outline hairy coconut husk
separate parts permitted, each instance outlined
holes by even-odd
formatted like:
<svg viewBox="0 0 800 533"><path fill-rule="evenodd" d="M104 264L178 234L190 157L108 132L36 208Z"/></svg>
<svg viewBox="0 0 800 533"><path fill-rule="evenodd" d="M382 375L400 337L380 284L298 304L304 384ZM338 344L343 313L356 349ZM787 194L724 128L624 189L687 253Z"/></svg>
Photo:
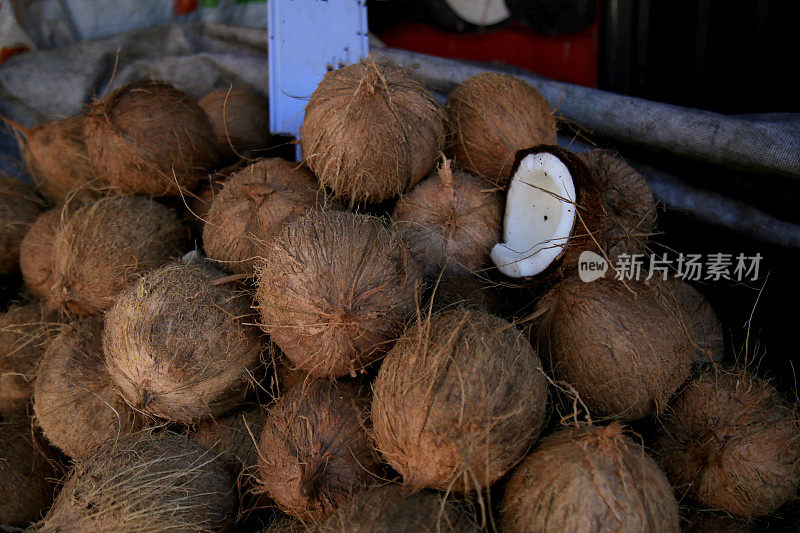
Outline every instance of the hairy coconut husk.
<svg viewBox="0 0 800 533"><path fill-rule="evenodd" d="M682 516L682 530L686 533L755 533L756 530L752 528L748 522L741 519L734 518L728 515L715 512L701 511L694 511Z"/></svg>
<svg viewBox="0 0 800 533"><path fill-rule="evenodd" d="M398 201L392 215L396 230L410 246L412 253L426 275L435 276L442 272L447 276L466 276L483 269L489 261L489 254L493 246L501 240L501 226L504 200L498 191L490 189L483 180L465 172L451 169L451 161L445 159L437 171L416 186Z"/></svg>
<svg viewBox="0 0 800 533"><path fill-rule="evenodd" d="M144 422L116 390L104 363L103 350L101 337L103 325L101 318L91 317L69 324L50 344L39 365L34 386L34 415L38 425L49 442L68 456L76 460L86 459L99 447L140 429Z"/></svg>
<svg viewBox="0 0 800 533"><path fill-rule="evenodd" d="M612 531L621 533L658 532L680 532L678 506L667 479L654 460L637 444L625 435L622 426L617 422L605 427L590 426L563 429L544 439L514 472L506 485L500 511L502 529L507 532L579 532Z"/></svg>
<svg viewBox="0 0 800 533"><path fill-rule="evenodd" d="M53 287L47 299L52 308L80 315L96 314L109 308L119 293L141 274L164 264L179 255L187 246L188 232L178 219L174 211L150 199L134 196L105 197L92 204L78 209L58 234L53 245Z"/></svg>
<svg viewBox="0 0 800 533"><path fill-rule="evenodd" d="M189 221L196 236L201 237L204 224L208 219L208 214L215 198L219 195L223 188L225 181L230 177L226 174L218 173L209 176L201 181L197 191L192 196L184 198L189 214Z"/></svg>
<svg viewBox="0 0 800 533"><path fill-rule="evenodd" d="M144 412L173 421L187 423L223 415L242 402L251 385L261 372L262 337L256 327L244 324L251 311L249 298L228 285L214 283L223 275L210 265L177 263L167 265L146 275L137 283L120 295L115 304L106 314L103 342L107 366L114 382L129 403Z"/></svg>
<svg viewBox="0 0 800 533"><path fill-rule="evenodd" d="M375 382L372 415L376 443L386 461L403 476L404 485L411 491L430 488L467 493L489 487L517 463L536 439L545 421L547 394L547 386L539 359L527 339L510 324L501 319L480 311L456 310L440 313L409 328L386 357Z"/></svg>
<svg viewBox="0 0 800 533"><path fill-rule="evenodd" d="M661 412L671 397L689 376L694 350L692 338L684 329L678 310L665 304L656 290L642 282L601 279L587 283L573 275L556 285L539 300L533 313L535 318L534 329L538 346L557 379L570 384L593 416L636 420L654 412Z"/></svg>
<svg viewBox="0 0 800 533"><path fill-rule="evenodd" d="M13 526L24 526L33 521L40 519L52 502L55 488L56 471L38 446L33 436L30 417L18 415L0 418L0 530L2 525Z"/></svg>
<svg viewBox="0 0 800 533"><path fill-rule="evenodd" d="M261 405L255 405L241 411L220 418L201 421L195 429L192 435L194 439L216 452L234 474L249 473L255 476L255 469L259 459L257 442L262 432L266 420L267 412Z"/></svg>
<svg viewBox="0 0 800 533"><path fill-rule="evenodd" d="M443 494L435 491L425 491L409 494L399 485L388 485L363 491L321 523L310 529L316 533L370 533L374 532L391 533L421 532L431 533L438 532L468 533L480 531L471 521L469 516L456 504Z"/></svg>
<svg viewBox="0 0 800 533"><path fill-rule="evenodd" d="M56 321L56 317L49 313L38 301L10 307L6 312L0 314L0 416L25 411L32 393L38 364L49 344L58 333L61 325Z"/></svg>
<svg viewBox="0 0 800 533"><path fill-rule="evenodd" d="M683 321L684 327L693 339L695 346L695 364L700 365L722 361L725 353L725 344L722 324L710 303L702 294L689 284L678 278L673 278L663 284L668 289L665 293L665 298L678 304L683 313Z"/></svg>
<svg viewBox="0 0 800 533"><path fill-rule="evenodd" d="M305 159L313 173L343 201L351 203L378 203L393 197L413 186L428 174L444 145L445 137L445 114L433 95L420 83L413 79L404 71L392 65L377 63L369 58L358 63L328 72L312 94L305 110L301 142Z"/></svg>
<svg viewBox="0 0 800 533"><path fill-rule="evenodd" d="M385 353L415 310L422 281L418 266L400 237L376 219L346 212L314 211L289 224L275 241L257 272L258 288L256 296L264 329L294 366L316 376L338 377L358 372Z"/></svg>
<svg viewBox="0 0 800 533"><path fill-rule="evenodd" d="M207 175L219 157L216 138L209 118L192 97L165 82L145 80L133 83L120 88L93 105L87 114L84 128L87 151L96 172L113 188L124 194L140 194L150 196L174 196L185 189L193 189L201 178Z"/></svg>
<svg viewBox="0 0 800 533"><path fill-rule="evenodd" d="M675 398L662 422L654 447L661 465L676 488L703 506L721 510L748 519L771 513L794 495L800 482L800 421L794 408L786 404L775 389L766 381L741 370L728 369L717 372L709 369L687 384L683 391Z"/></svg>
<svg viewBox="0 0 800 533"><path fill-rule="evenodd" d="M447 100L446 108L453 131L449 141L457 166L487 179L492 183L503 188L508 184L516 152L523 149L542 144L555 145L557 140L556 127L553 110L537 90L523 81L508 75L493 73L484 73L473 77L462 83L451 92Z"/></svg>
<svg viewBox="0 0 800 533"><path fill-rule="evenodd" d="M316 179L304 166L278 158L268 158L259 160L232 175L225 183L221 192L215 197L203 228L203 242L206 253L224 268L236 273L254 274L254 259L263 256L268 248L287 224L303 215L312 208L324 205L324 198L319 195L320 186Z"/></svg>
<svg viewBox="0 0 800 533"><path fill-rule="evenodd" d="M233 518L236 508L233 478L213 452L184 436L167 432L155 433L146 431L119 439L75 466L38 531L45 532L84 531L134 531L142 533L168 531L221 531Z"/></svg>
<svg viewBox="0 0 800 533"><path fill-rule="evenodd" d="M33 188L15 179L0 176L0 275L19 272L20 245L25 235L38 216L45 210L45 204Z"/></svg>
<svg viewBox="0 0 800 533"><path fill-rule="evenodd" d="M265 491L281 510L304 521L316 521L322 519L348 500L354 491L373 480L380 469L380 461L367 434L366 422L368 405L366 394L356 386L348 383L319 380L292 389L281 398L270 411L259 444L259 479Z"/></svg>
<svg viewBox="0 0 800 533"><path fill-rule="evenodd" d="M448 277L443 277L435 283L431 297L433 301L433 310L437 311L465 307L490 313L497 314L503 303L500 295L495 287L474 278Z"/></svg>
<svg viewBox="0 0 800 533"><path fill-rule="evenodd" d="M244 88L216 89L199 100L198 104L205 111L209 118L216 138L219 152L226 157L247 155L249 152L268 148L272 139L270 132L269 115L269 105L267 100L259 94L252 90Z"/></svg>

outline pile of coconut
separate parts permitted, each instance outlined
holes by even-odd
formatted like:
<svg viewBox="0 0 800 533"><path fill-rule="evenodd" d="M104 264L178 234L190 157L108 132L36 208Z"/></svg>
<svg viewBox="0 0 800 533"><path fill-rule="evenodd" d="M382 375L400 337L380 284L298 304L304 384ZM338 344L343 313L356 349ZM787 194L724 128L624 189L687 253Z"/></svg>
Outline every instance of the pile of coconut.
<svg viewBox="0 0 800 533"><path fill-rule="evenodd" d="M192 95L159 80L131 83L100 98L81 115L29 127L7 120L16 135L32 186L15 179L0 179L0 272L11 293L0 314L0 525L37 531L624 531L675 532L711 510L740 524L776 512L796 495L800 476L800 428L795 404L763 378L726 360L726 330L703 294L679 279L619 280L612 273L588 283L579 276L579 257L587 250L611 263L623 254L644 253L657 227L656 204L645 180L612 152L575 153L557 146L557 122L551 104L533 87L511 76L482 73L457 86L444 104L409 72L371 59L328 72L308 101L301 135L302 161L277 157L278 138L268 135L267 100L247 87L223 87L207 95Z"/></svg>

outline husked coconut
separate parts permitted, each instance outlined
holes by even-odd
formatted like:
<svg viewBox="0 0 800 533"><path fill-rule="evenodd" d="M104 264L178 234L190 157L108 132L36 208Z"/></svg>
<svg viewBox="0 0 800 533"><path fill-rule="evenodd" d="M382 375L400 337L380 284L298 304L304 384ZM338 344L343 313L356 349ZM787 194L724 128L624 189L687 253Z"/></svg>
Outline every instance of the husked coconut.
<svg viewBox="0 0 800 533"><path fill-rule="evenodd" d="M445 114L433 95L422 85L397 66L377 63L369 59L328 72L310 98L305 110L301 141L304 157L311 171L345 203L378 203L393 197L413 186L428 174L445 143Z"/></svg>
<svg viewBox="0 0 800 533"><path fill-rule="evenodd" d="M15 179L0 176L0 275L19 272L20 245L25 235L38 216L45 210L45 204L33 188Z"/></svg>
<svg viewBox="0 0 800 533"><path fill-rule="evenodd" d="M227 157L246 155L253 151L263 150L269 147L272 139L269 121L269 105L267 100L259 94L250 89L238 87L231 87L212 91L199 100L198 104L205 111L209 118L216 138L219 153Z"/></svg>
<svg viewBox="0 0 800 533"><path fill-rule="evenodd" d="M490 486L508 472L520 460L539 435L546 418L547 385L539 358L526 338L509 323L485 312L462 309L438 313L409 328L386 356L373 386L372 418L376 443L385 460L402 475L404 486L411 491L432 488L463 493L478 492Z"/></svg>

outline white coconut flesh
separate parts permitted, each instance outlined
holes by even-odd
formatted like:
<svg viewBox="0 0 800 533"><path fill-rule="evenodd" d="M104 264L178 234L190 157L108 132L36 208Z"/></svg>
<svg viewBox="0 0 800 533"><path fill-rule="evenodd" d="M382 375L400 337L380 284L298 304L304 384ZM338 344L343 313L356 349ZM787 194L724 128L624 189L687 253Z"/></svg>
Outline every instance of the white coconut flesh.
<svg viewBox="0 0 800 533"><path fill-rule="evenodd" d="M513 177L507 194L503 237L504 241L495 245L491 252L492 261L503 274L516 278L534 276L542 272L561 255L572 231L576 216L574 183L567 166L556 156L547 152L529 155L522 159Z"/></svg>
<svg viewBox="0 0 800 533"><path fill-rule="evenodd" d="M445 0L446 5L461 19L472 24L480 26L492 25L497 24L509 18L511 14L504 0Z"/></svg>

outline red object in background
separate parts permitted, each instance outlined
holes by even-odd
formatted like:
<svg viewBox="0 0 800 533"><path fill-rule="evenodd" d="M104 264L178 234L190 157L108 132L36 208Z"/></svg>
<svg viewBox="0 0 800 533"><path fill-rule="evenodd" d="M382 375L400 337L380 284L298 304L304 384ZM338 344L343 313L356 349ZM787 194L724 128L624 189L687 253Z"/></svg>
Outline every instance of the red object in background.
<svg viewBox="0 0 800 533"><path fill-rule="evenodd" d="M598 76L599 25L596 20L593 25L579 33L550 36L544 36L516 23L501 29L475 34L461 34L444 32L419 23L403 23L392 27L380 34L379 38L388 46L443 57L501 63L522 67L552 79L596 88Z"/></svg>
<svg viewBox="0 0 800 533"><path fill-rule="evenodd" d="M31 50L27 45L23 45L11 48L5 47L0 48L0 65L4 62L9 58L14 55Z"/></svg>
<svg viewBox="0 0 800 533"><path fill-rule="evenodd" d="M176 15L182 15L190 13L197 10L198 4L198 0L174 0L174 10Z"/></svg>

